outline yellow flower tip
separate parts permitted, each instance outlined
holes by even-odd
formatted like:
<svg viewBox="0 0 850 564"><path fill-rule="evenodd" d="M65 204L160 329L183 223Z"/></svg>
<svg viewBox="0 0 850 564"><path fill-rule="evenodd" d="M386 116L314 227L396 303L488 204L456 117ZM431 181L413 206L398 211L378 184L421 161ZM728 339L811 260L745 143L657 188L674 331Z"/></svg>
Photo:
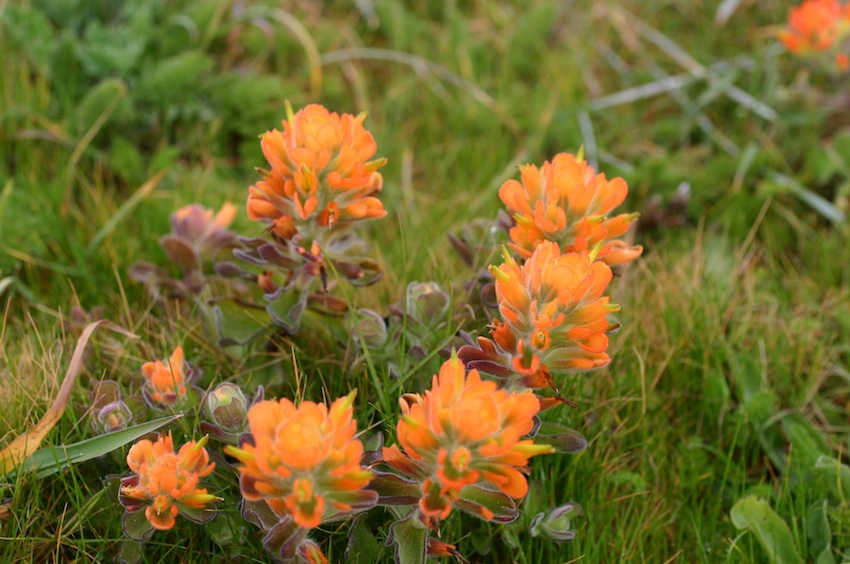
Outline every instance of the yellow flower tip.
<svg viewBox="0 0 850 564"><path fill-rule="evenodd" d="M287 99L285 102L285 109L287 117L287 121L291 124L294 120L294 114L293 109L289 101Z"/></svg>
<svg viewBox="0 0 850 564"><path fill-rule="evenodd" d="M243 462L246 462L254 459L255 458L253 453L239 448L232 445L228 445L222 450L227 454L234 457Z"/></svg>
<svg viewBox="0 0 850 564"><path fill-rule="evenodd" d="M513 450L529 458L535 456L545 454L551 454L556 452L556 450L552 445L544 444L537 444L528 442L524 444L520 443L515 446Z"/></svg>
<svg viewBox="0 0 850 564"><path fill-rule="evenodd" d="M600 240L591 251L589 254L589 257L591 261L595 261L601 250L604 244L604 240Z"/></svg>
<svg viewBox="0 0 850 564"><path fill-rule="evenodd" d="M582 162L584 161L585 153L585 146L582 144L579 149L578 153L576 155L576 161L578 162Z"/></svg>
<svg viewBox="0 0 850 564"><path fill-rule="evenodd" d="M421 426L420 421L413 417L408 414L404 414L399 418L407 424L413 426L411 427L417 428Z"/></svg>
<svg viewBox="0 0 850 564"><path fill-rule="evenodd" d="M508 274L503 271L498 267L494 265L490 265L489 268L490 273L494 275L498 279L503 282L508 282L512 278Z"/></svg>
<svg viewBox="0 0 850 564"><path fill-rule="evenodd" d="M532 220L524 216L519 213L513 214L513 218L517 224L525 228L529 227L534 224Z"/></svg>
<svg viewBox="0 0 850 564"><path fill-rule="evenodd" d="M216 501L223 501L223 498L211 494L201 493L193 493L184 496L179 499L179 503L204 505Z"/></svg>
<svg viewBox="0 0 850 564"><path fill-rule="evenodd" d="M363 164L369 172L373 172L381 168L387 164L388 160L384 157L376 159Z"/></svg>
<svg viewBox="0 0 850 564"><path fill-rule="evenodd" d="M514 259L506 246L502 243L501 247L503 259L508 266L512 267L516 265L516 261Z"/></svg>
<svg viewBox="0 0 850 564"><path fill-rule="evenodd" d="M638 212L634 212L632 213L628 213L626 217L629 222L633 221L639 218L641 214Z"/></svg>
<svg viewBox="0 0 850 564"><path fill-rule="evenodd" d="M607 219L607 216L603 214L599 214L601 215L588 216L587 219L588 222L593 225L601 223Z"/></svg>
<svg viewBox="0 0 850 564"><path fill-rule="evenodd" d="M343 409L347 409L352 406L355 399L357 395L357 389L353 389L345 398L341 405Z"/></svg>
<svg viewBox="0 0 850 564"><path fill-rule="evenodd" d="M361 121L365 120L368 115L368 112L364 111L357 115L355 119L358 121L363 122Z"/></svg>
<svg viewBox="0 0 850 564"><path fill-rule="evenodd" d="M604 309L610 312L616 312L621 311L621 306L618 304L607 304L603 306Z"/></svg>

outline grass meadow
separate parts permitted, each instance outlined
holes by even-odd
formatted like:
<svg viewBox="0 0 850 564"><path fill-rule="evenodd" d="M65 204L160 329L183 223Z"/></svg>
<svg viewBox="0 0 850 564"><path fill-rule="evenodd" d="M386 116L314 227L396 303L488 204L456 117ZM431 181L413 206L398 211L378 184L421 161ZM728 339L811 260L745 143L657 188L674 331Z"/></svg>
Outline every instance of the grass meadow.
<svg viewBox="0 0 850 564"><path fill-rule="evenodd" d="M456 512L440 526L440 537L473 562L818 562L850 561L850 434L850 232L846 215L850 193L849 80L788 52L776 38L791 3L774 0L426 1L0 0L0 444L0 449L38 422L56 396L86 317L76 307L116 323L140 338L96 332L63 415L42 446L67 445L92 437L92 389L100 380L117 380L127 393L140 390L142 363L167 357L178 343L204 372L198 386L206 390L228 380L252 390L263 383L267 396L324 401L358 390L354 413L359 425L393 438L401 393L424 391L459 331L483 335L492 318L478 310L431 324L427 354L414 358L402 347L358 359L352 344L314 319L293 336L278 331L242 345L224 347L198 307L163 307L128 273L137 260L172 268L159 242L175 209L196 202L217 210L228 200L238 208L233 231L261 236L244 211L249 189L266 163L257 137L286 119L286 101L296 110L314 102L341 113L369 112L365 123L386 159L381 197L388 217L365 223L360 232L384 272L378 283L358 289L341 282L336 293L352 307L373 309L383 316L414 281L438 283L461 309L471 295L464 283L476 274L454 252L448 236L477 218L494 219L502 208L498 188L522 166L581 150L597 171L626 180L630 193L618 212L642 213L627 239L645 247L642 257L617 268L609 290L622 328L610 337L610 364L600 370L558 377L561 393L578 404L547 410L541 418L577 429L589 442L582 452L537 457L530 464L531 499L548 508L576 501L584 512L570 521L576 538L565 544L530 536L527 511L512 525L499 525ZM42 478L23 472L0 478L0 562L111 562L126 544L114 475L127 475L125 446ZM182 519L173 530L156 532L136 558L146 562L265 562L261 531L241 518L234 503L221 503L215 519L202 526ZM345 561L350 520L322 525L314 536L331 562ZM207 479L210 493L238 501L240 488L219 446L208 443L219 470ZM369 512L368 525L379 549L358 561L392 561L387 513ZM200 438L196 417L187 416L169 426L184 437ZM477 258L479 267L500 263L500 240Z"/></svg>

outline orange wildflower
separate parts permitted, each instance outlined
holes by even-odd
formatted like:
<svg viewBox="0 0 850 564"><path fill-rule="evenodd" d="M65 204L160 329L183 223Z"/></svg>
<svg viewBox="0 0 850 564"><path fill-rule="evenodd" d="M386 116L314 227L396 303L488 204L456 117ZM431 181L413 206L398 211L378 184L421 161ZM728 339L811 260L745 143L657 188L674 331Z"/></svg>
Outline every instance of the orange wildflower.
<svg viewBox="0 0 850 564"><path fill-rule="evenodd" d="M383 217L386 213L381 202L375 196L382 188L382 176L376 171L386 163L386 159L369 160L376 153L377 145L371 133L362 126L366 114L357 115L331 113L323 106L313 104L294 114L287 104L288 119L283 121L283 131L273 129L261 137L262 150L271 167L271 171L261 170L265 178L250 187L247 210L250 219L268 222L271 230L284 239L292 239L300 230L316 226L327 228L348 224L356 220Z"/></svg>
<svg viewBox="0 0 850 564"><path fill-rule="evenodd" d="M187 365L184 360L182 346L178 346L166 362L159 360L145 363L141 368L146 382L142 393L150 406L173 406L186 396L188 388L195 376L194 370Z"/></svg>
<svg viewBox="0 0 850 564"><path fill-rule="evenodd" d="M166 531L174 526L176 516L182 512L194 520L198 520L199 510L204 511L208 504L220 498L208 494L206 488L199 487L199 480L214 471L215 464L209 462L209 456L204 446L209 438L186 443L175 454L171 434L161 437L156 442L141 440L131 447L127 456L128 467L136 474L122 479L119 494L119 500L129 512L136 511L146 505L145 516L153 528ZM210 511L207 517L201 513L200 521L210 518L214 515Z"/></svg>
<svg viewBox="0 0 850 564"><path fill-rule="evenodd" d="M479 336L478 347L466 346L459 352L468 366L511 378L518 377L525 387L540 388L553 385L551 372L588 370L609 364L607 332L617 328L608 324L607 314L619 310L619 306L609 303L609 297L602 295L612 278L612 271L608 265L595 260L594 253L561 253L557 243L546 241L539 245L527 261L521 266L505 251L505 264L489 268L495 277L495 290L502 321L494 320L490 330L493 341ZM502 372L487 367L501 367Z"/></svg>
<svg viewBox="0 0 850 564"><path fill-rule="evenodd" d="M541 409L538 399L531 393L512 393L500 388L492 381L482 381L477 370L472 370L467 376L461 361L455 356L443 364L439 373L433 377L431 390L422 395L406 394L400 401L403 414L397 425L397 438L405 452L395 445L383 449L383 460L404 474L417 477L422 483L422 496L418 504L423 515L441 519L446 518L465 487L481 483L487 483L516 500L524 496L528 489L526 478L518 468L527 465L530 457L555 451L551 446L534 444L533 439L520 439L534 427L533 417ZM489 520L494 515L483 507L478 507L482 517Z"/></svg>
<svg viewBox="0 0 850 564"><path fill-rule="evenodd" d="M789 51L797 53L821 52L830 50L839 41L850 32L850 5L844 5L836 0L806 0L801 5L791 9L788 22L789 27L779 33L779 38Z"/></svg>
<svg viewBox="0 0 850 564"><path fill-rule="evenodd" d="M279 516L290 515L302 528L316 528L327 516L372 506L377 500L377 493L362 490L371 480L373 472L360 466L363 444L355 437L356 429L352 406L356 391L347 396L336 400L329 409L326 405L305 401L296 407L289 399L256 403L248 412L248 421L255 444L244 444L239 448L227 447L226 452L242 462L240 484L244 498L249 501L265 500Z"/></svg>
<svg viewBox="0 0 850 564"><path fill-rule="evenodd" d="M566 252L588 251L604 241L598 252L598 259L611 265L620 264L634 259L642 253L642 246L630 246L617 238L625 233L638 214L623 214L608 218L608 213L623 202L629 189L622 178L607 180L604 174L597 174L585 161L561 152L550 161L546 161L541 168L531 165L520 167L521 181L510 179L501 186L499 196L516 223L510 230L511 247L524 258L530 257L538 245L547 240L559 243Z"/></svg>

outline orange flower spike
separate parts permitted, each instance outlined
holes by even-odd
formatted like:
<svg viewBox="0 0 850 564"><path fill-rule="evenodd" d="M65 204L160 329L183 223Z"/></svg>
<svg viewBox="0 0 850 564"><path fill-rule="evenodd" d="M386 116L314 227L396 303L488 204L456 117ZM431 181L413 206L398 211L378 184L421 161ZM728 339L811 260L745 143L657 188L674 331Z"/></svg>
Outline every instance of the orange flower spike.
<svg viewBox="0 0 850 564"><path fill-rule="evenodd" d="M184 377L184 360L182 347L178 345L169 359L167 364L160 360L145 363L141 368L146 381L144 391L153 404L166 405L174 405L187 394L187 383Z"/></svg>
<svg viewBox="0 0 850 564"><path fill-rule="evenodd" d="M549 374L554 371L589 369L607 364L610 359L606 352L608 342L606 333L611 330L606 315L620 308L603 295L612 278L612 271L607 264L594 260L605 244L601 242L589 253L573 253L561 254L558 245L548 241L539 245L529 259L521 266L511 259L490 271L501 273L496 275L495 288L499 308L503 321L494 321L491 332L493 339L511 358L511 364L523 386L537 388L549 386Z"/></svg>
<svg viewBox="0 0 850 564"><path fill-rule="evenodd" d="M806 53L814 51L828 51L846 34L850 31L850 11L837 0L806 0L800 5L790 10L788 22L789 27L779 33L779 38L789 51L797 53Z"/></svg>
<svg viewBox="0 0 850 564"><path fill-rule="evenodd" d="M422 482L422 496L419 503L420 511L425 515L441 519L449 515L463 488L485 480L505 493L516 498L522 497L527 490L525 479L514 467L526 465L531 456L554 452L550 445L534 445L532 440L519 440L533 428L533 419L540 407L539 400L530 393L512 393L500 388L493 381L482 381L478 372L474 369L467 374L461 361L455 355L443 364L438 375L434 376L431 389L423 395L408 394L401 404L404 414L397 424L397 436L404 453L395 445L383 449L383 461L404 473L416 472Z"/></svg>
<svg viewBox="0 0 850 564"><path fill-rule="evenodd" d="M208 475L215 469L215 463L209 463L209 455L204 447L209 437L184 444L178 453L174 452L171 434L162 436L155 442L148 440L139 441L130 448L127 457L127 462L134 475L122 479L119 491L119 501L130 511L136 511L145 505L145 516L153 528L163 530L172 528L181 509L203 509L212 502L220 499L199 486L200 478ZM192 519L197 519L197 515L193 513Z"/></svg>
<svg viewBox="0 0 850 564"><path fill-rule="evenodd" d="M264 178L249 189L248 214L251 219L272 223L276 233L285 238L291 238L300 230L308 229L314 224L320 227L331 228L338 224L347 224L360 219L379 218L386 215L381 202L372 196L381 191L382 177L377 171L386 163L386 159L369 160L377 150L377 145L372 135L363 126L366 115L355 116L330 112L321 105L309 105L295 114L287 103L287 119L283 121L283 130L272 130L261 136L261 147L272 171L262 171ZM297 225L280 222L280 217L290 217ZM286 229L277 230L279 224Z"/></svg>
<svg viewBox="0 0 850 564"><path fill-rule="evenodd" d="M329 409L326 405L304 401L297 407L287 399L258 402L248 411L248 421L255 444L246 443L239 448L227 447L225 451L242 462L240 483L243 495L249 501L265 499L271 508L281 515L290 515L302 528L317 528L325 518L338 513L373 505L377 500L377 493L363 490L374 474L359 465L363 450L362 444L356 437L356 423L353 418L353 402L357 392L352 393L335 401Z"/></svg>
<svg viewBox="0 0 850 564"><path fill-rule="evenodd" d="M502 185L498 194L516 223L510 231L511 247L524 258L530 257L536 247L545 240L558 242L565 252L586 250L604 240L604 244L598 259L610 264L619 264L639 256L643 250L640 246L628 247L629 253L612 253L616 249L620 249L626 244L614 238L624 234L638 214L623 214L608 218L609 213L623 202L629 189L622 178L607 180L604 174L598 174L581 158L561 152L540 168L533 165L526 165L520 168L521 180L509 180Z"/></svg>

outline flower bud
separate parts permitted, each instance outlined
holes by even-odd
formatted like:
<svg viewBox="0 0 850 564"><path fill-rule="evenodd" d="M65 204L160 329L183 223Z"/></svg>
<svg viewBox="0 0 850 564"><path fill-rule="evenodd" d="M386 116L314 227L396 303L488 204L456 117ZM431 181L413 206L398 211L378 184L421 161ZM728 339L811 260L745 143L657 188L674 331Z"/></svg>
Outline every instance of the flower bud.
<svg viewBox="0 0 850 564"><path fill-rule="evenodd" d="M240 387L232 383L226 382L221 384L212 391L206 394L203 404L203 411L205 418L222 432L228 435L237 435L243 431L247 424L247 417L248 401Z"/></svg>
<svg viewBox="0 0 850 564"><path fill-rule="evenodd" d="M96 411L92 418L92 424L97 434L103 434L127 428L132 420L132 413L128 406L120 400L116 400L108 403Z"/></svg>
<svg viewBox="0 0 850 564"><path fill-rule="evenodd" d="M580 515L582 511L581 507L576 503L570 502L552 510L548 513L539 513L532 520L529 527L529 531L533 537L542 536L560 542L567 542L572 540L575 536L575 531L570 530L570 518Z"/></svg>
<svg viewBox="0 0 850 564"><path fill-rule="evenodd" d="M444 318L448 309L450 302L450 296L435 282L417 282L413 281L408 285L406 293L406 313L415 319L422 322Z"/></svg>
<svg viewBox="0 0 850 564"><path fill-rule="evenodd" d="M377 313L368 309L358 309L351 317L351 335L355 342L362 347L374 348L382 346L387 341L387 328L384 319Z"/></svg>

